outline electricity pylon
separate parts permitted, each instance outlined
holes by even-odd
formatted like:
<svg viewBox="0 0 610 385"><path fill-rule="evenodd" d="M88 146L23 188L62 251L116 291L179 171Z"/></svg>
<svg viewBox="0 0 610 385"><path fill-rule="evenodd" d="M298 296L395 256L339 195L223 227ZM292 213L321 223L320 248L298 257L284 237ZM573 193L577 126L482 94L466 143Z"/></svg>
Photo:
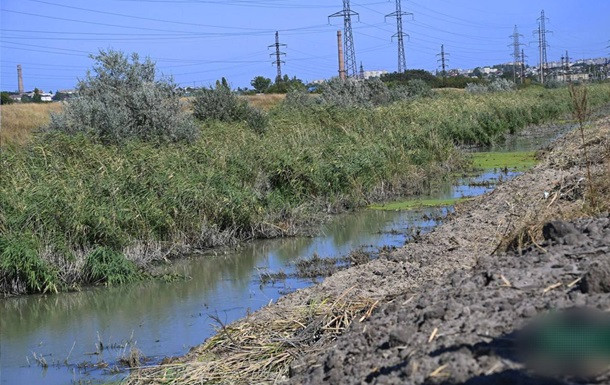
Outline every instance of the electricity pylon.
<svg viewBox="0 0 610 385"><path fill-rule="evenodd" d="M344 21L344 46L345 66L347 77L357 77L358 75L357 64L355 52L352 28L352 23L351 19L353 15L360 17L358 13L351 10L349 0L343 0L343 10L335 13L328 16L330 23L330 18L335 17L343 17Z"/></svg>
<svg viewBox="0 0 610 385"><path fill-rule="evenodd" d="M405 36L409 37L409 35L403 32L403 27L402 16L406 16L410 15L413 16L413 13L403 12L401 8L401 0L395 0L396 6L395 12L386 15L384 19L386 19L389 17L395 17L397 24L397 31L392 37L392 38L396 37L398 44L398 73L406 72L406 57L404 45L404 38Z"/></svg>

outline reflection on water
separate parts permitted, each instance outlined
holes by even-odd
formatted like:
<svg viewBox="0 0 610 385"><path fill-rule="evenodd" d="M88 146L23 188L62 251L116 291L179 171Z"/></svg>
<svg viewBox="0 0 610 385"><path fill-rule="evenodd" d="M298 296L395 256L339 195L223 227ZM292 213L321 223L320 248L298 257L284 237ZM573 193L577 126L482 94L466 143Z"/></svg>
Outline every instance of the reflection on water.
<svg viewBox="0 0 610 385"><path fill-rule="evenodd" d="M226 324L279 298L280 294L310 285L311 281L289 278L283 282L265 286L260 284L259 276L262 271L291 271L293 260L315 254L322 256L339 256L361 247L372 249L383 246L402 246L408 239L408 235L415 227L426 233L451 210L447 208L428 208L414 211L392 212L368 210L335 217L325 225L319 236L261 241L254 242L220 256L191 257L176 262L171 270L191 278L174 282L151 281L118 288L94 288L78 292L47 296L25 296L0 301L1 355L0 353L1 384L56 384L108 382L122 378L125 374L109 374L119 357L130 349L124 347L129 340L155 363L165 356L185 354L189 348L202 342L215 331L210 315L217 316ZM447 198L479 195L493 187L471 187L472 178L456 186L448 185L432 198ZM474 179L476 183L514 176L490 172ZM49 366L45 371L33 361L33 354L44 357ZM107 368L86 367L83 362L109 364Z"/></svg>

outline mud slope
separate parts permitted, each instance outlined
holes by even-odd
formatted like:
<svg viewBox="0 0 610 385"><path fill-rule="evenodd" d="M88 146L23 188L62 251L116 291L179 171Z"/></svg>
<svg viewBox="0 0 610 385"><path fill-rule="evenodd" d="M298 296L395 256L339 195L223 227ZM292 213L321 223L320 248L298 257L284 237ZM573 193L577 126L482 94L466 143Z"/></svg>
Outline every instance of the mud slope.
<svg viewBox="0 0 610 385"><path fill-rule="evenodd" d="M459 383L483 374L513 373L529 381L528 375L518 371L518 364L494 354L488 349L477 350L471 347L491 343L548 307L587 303L608 307L607 295L596 293L578 294L579 283L567 288L568 284L585 274L595 256L608 254L608 218L602 218L593 224L578 222L578 230L571 228L566 240L552 237L542 246L542 224L550 220L570 219L583 213L586 182L583 171L582 148L578 134L574 131L540 154L541 163L526 174L499 186L491 193L459 205L454 215L432 232L396 251L371 262L338 272L319 285L293 293L233 324L219 328L219 333L183 357L166 361L165 365L134 372L128 384L192 384L210 381L217 383L412 383ZM610 153L610 119L604 118L586 128L593 175L599 179L607 176ZM519 249L531 238L538 239L538 247L522 251L531 257L519 257ZM517 254L501 254L511 245ZM562 286L543 292L561 281ZM432 341L427 343L436 328Z"/></svg>
<svg viewBox="0 0 610 385"><path fill-rule="evenodd" d="M565 382L562 376L539 377L524 369L522 357L515 353L515 337L529 321L552 310L586 306L610 312L610 217L606 214L597 219L581 219L574 224L554 221L543 229L541 224L551 218L570 217L581 212L586 184L580 166L581 150L577 139L573 133L558 142L536 169L461 208L461 213L417 244L411 244L396 252L385 264L408 265L403 280L413 283L405 292L385 304L368 320L356 323L322 354L311 354L292 364L290 382L296 384L338 383L407 384L565 384L579 381ZM589 133L594 173L599 178L608 177L609 120L601 120ZM545 240L523 250L518 245L542 230ZM610 383L610 378L602 376L595 378L585 377L579 380L585 383ZM491 254L506 247L508 242L499 240L505 235L516 251ZM607 202L610 198L602 192L598 198Z"/></svg>

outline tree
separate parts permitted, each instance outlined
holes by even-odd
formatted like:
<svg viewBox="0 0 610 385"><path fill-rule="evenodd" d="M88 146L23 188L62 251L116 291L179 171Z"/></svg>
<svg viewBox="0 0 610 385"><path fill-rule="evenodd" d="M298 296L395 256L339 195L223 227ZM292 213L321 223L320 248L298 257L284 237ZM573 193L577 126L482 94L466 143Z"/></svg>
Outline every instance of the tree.
<svg viewBox="0 0 610 385"><path fill-rule="evenodd" d="M42 102L41 93L39 89L37 88L35 88L34 93L34 95L32 99L32 102L36 103L40 103Z"/></svg>
<svg viewBox="0 0 610 385"><path fill-rule="evenodd" d="M263 77L264 76L257 76L251 81L251 85L253 86L257 93L263 93L268 90L272 82L271 79Z"/></svg>
<svg viewBox="0 0 610 385"><path fill-rule="evenodd" d="M303 81L295 76L291 79L288 75L284 75L280 81L277 81L267 89L266 93L287 93L291 91L303 91L307 89Z"/></svg>
<svg viewBox="0 0 610 385"><path fill-rule="evenodd" d="M14 101L10 96L8 92L1 92L1 97L0 104L3 105L12 104Z"/></svg>

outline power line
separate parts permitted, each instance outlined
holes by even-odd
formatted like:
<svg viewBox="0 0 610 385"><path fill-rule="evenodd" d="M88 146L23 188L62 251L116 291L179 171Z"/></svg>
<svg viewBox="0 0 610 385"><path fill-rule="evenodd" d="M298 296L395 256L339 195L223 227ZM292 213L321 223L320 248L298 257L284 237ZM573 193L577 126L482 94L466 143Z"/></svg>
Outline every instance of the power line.
<svg viewBox="0 0 610 385"><path fill-rule="evenodd" d="M402 16L413 15L413 13L403 12L401 8L401 0L395 0L396 6L396 11L385 16L385 18L390 17L395 17L397 25L397 32L391 37L397 37L398 51L398 72L401 73L407 70L404 43L404 37L410 35L403 33L403 27Z"/></svg>
<svg viewBox="0 0 610 385"><path fill-rule="evenodd" d="M329 20L333 17L343 17L344 21L344 31L343 35L344 43L345 70L348 77L357 77L358 75L352 28L352 22L351 20L352 16L360 16L357 12L351 10L350 5L350 0L343 0L343 9L340 11L328 16Z"/></svg>

